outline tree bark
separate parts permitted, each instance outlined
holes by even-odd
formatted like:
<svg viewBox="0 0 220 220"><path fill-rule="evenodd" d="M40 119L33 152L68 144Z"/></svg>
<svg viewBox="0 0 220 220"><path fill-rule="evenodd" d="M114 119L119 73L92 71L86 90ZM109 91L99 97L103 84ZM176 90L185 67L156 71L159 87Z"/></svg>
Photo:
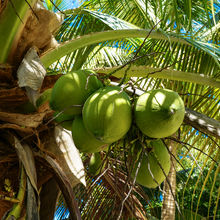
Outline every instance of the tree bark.
<svg viewBox="0 0 220 220"><path fill-rule="evenodd" d="M216 136L214 137L220 138L220 122L205 115L198 112L192 110L188 108L186 108L186 111L184 121L187 124L195 128L195 129L205 133L209 135Z"/></svg>
<svg viewBox="0 0 220 220"><path fill-rule="evenodd" d="M164 190L163 197L163 203L161 215L161 220L175 220L175 208L176 210L175 204L175 200L176 182L176 170L175 168L176 164L176 160L171 155L171 166L170 171L164 183L163 192ZM171 141L168 143L170 144L169 149L172 153L175 157L176 155L177 145L175 142Z"/></svg>

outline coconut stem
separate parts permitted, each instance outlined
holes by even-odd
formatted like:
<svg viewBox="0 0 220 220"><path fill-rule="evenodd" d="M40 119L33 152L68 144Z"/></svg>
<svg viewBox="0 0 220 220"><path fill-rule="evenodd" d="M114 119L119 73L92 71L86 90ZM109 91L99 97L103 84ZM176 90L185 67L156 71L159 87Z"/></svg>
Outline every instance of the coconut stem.
<svg viewBox="0 0 220 220"><path fill-rule="evenodd" d="M26 187L26 176L23 165L21 168L21 171L20 184L19 191L17 196L17 200L21 201L20 202L16 204L15 203L12 209L9 213L7 218L6 219L6 220L10 220L12 217L12 216L16 219L18 219L20 216L22 208L23 202L25 197Z"/></svg>
<svg viewBox="0 0 220 220"><path fill-rule="evenodd" d="M18 203L21 201L15 198L7 197L9 196L0 195L0 200L3 200L8 201L14 203Z"/></svg>

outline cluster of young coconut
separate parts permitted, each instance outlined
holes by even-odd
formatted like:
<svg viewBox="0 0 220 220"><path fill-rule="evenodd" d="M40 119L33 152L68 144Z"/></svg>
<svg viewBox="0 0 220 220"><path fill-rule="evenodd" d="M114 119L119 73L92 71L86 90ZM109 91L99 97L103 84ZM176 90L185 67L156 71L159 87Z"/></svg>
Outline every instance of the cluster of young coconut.
<svg viewBox="0 0 220 220"><path fill-rule="evenodd" d="M116 86L104 86L102 82L98 79L96 73L90 70L79 70L64 75L59 78L50 92L50 106L55 112L54 119L66 129L71 130L74 143L80 152L89 153L93 153L90 163L92 172L95 174L98 168L97 164L101 161L100 156L96 153L105 149L111 144L124 138L134 122L135 124L145 136L151 138L146 144L147 148L144 155L139 153L143 146L136 141L134 153L133 166L131 173L131 177L136 179L136 182L150 188L154 188L163 182L170 169L170 157L166 147L160 139L171 135L178 130L183 121L185 112L184 104L181 98L176 92L165 89L159 89L148 91L136 99L132 105L130 96L120 87ZM140 159L141 160L137 174L136 172Z"/></svg>

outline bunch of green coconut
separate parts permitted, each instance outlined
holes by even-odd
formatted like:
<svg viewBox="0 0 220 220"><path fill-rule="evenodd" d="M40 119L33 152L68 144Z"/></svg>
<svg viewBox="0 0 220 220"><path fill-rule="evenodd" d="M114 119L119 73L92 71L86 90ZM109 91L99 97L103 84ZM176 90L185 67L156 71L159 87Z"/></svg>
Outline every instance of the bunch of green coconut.
<svg viewBox="0 0 220 220"><path fill-rule="evenodd" d="M136 179L137 183L150 188L154 188L163 182L170 169L170 156L168 151L161 139L175 133L183 122L185 110L183 101L177 93L173 91L165 89L159 89L148 91L137 98L132 105L131 99L127 93L120 87L116 86L104 86L102 82L98 79L96 73L90 70L79 70L61 76L56 82L52 90L50 97L50 107L55 111L54 120L60 124L66 129L71 130L74 143L80 152L89 153L93 154L90 161L91 172L96 173L101 162L99 152L105 149L111 144L124 138L129 130L133 125L139 129L144 136L151 139L146 144L146 150L144 154L134 153L133 158L134 163L131 173L131 177ZM137 144L135 152L139 152L142 147L142 144ZM135 171L140 163L138 172Z"/></svg>

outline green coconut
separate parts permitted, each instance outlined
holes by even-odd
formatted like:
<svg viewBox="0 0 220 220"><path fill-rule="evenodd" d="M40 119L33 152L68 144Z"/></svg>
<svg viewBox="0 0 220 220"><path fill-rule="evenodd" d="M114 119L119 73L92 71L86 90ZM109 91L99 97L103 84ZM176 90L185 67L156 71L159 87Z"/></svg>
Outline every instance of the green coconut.
<svg viewBox="0 0 220 220"><path fill-rule="evenodd" d="M183 122L185 111L184 103L180 96L175 92L171 90L165 89L157 89L145 93L140 96L137 100L135 106L135 120L137 125L144 134L152 138L161 138L169 136L175 133Z"/></svg>
<svg viewBox="0 0 220 220"><path fill-rule="evenodd" d="M83 120L81 116L76 116L72 124L72 135L75 146L77 147L79 151L89 153L93 153L101 151L107 147L108 146L104 143L96 139L92 134L88 132L84 125Z"/></svg>
<svg viewBox="0 0 220 220"><path fill-rule="evenodd" d="M122 138L128 131L131 125L132 119L132 111L130 102L129 97L126 92L122 91L120 87L113 87L109 86L100 89L95 92L87 99L84 105L82 113L85 127L93 134L95 138L105 143L112 143Z"/></svg>
<svg viewBox="0 0 220 220"><path fill-rule="evenodd" d="M101 172L101 168L103 167L104 169L104 166L102 166L102 160L100 154L101 153L96 152L98 153L93 153L90 159L88 170L88 172L92 175L96 176L97 175Z"/></svg>
<svg viewBox="0 0 220 220"><path fill-rule="evenodd" d="M52 88L45 90L39 97L36 102L36 106L37 108L41 106L43 104L50 101L51 94L52 92Z"/></svg>
<svg viewBox="0 0 220 220"><path fill-rule="evenodd" d="M64 110L65 115L76 115L81 114L82 108L82 106L88 97L95 91L103 86L101 82L96 76L95 72L94 72L90 70L79 70L64 75L59 78L56 82L53 88L51 96L50 105L51 108L56 111L62 111Z"/></svg>
<svg viewBox="0 0 220 220"><path fill-rule="evenodd" d="M136 182L146 187L151 188L155 188L163 182L168 174L170 169L171 162L169 153L166 147L160 139L157 140L153 141L152 141L148 143L148 149L146 149L147 155L143 154L139 170L138 171L136 178ZM135 165L132 171L131 176L133 178L135 178L135 176L139 162L141 158L140 154L135 154L134 157L133 161L136 161ZM137 148L142 148L139 146L137 146ZM139 155L139 158L137 158L137 155ZM164 174L165 172L166 176Z"/></svg>
<svg viewBox="0 0 220 220"><path fill-rule="evenodd" d="M55 112L53 116L55 121L64 128L71 131L72 129L72 125L74 118L75 117L71 115L67 115L63 113L57 112Z"/></svg>

